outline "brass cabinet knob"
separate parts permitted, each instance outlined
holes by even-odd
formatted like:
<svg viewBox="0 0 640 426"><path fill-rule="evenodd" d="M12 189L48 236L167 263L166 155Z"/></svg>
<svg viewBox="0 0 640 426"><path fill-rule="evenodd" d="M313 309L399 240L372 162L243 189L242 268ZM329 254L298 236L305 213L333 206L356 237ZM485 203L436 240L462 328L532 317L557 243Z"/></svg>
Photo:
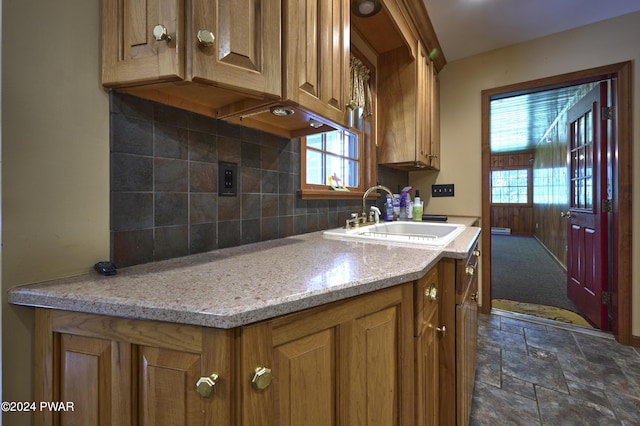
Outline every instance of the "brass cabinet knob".
<svg viewBox="0 0 640 426"><path fill-rule="evenodd" d="M270 384L272 380L272 373L271 369L264 367L257 367L254 372L251 382L254 388L261 390L266 389Z"/></svg>
<svg viewBox="0 0 640 426"><path fill-rule="evenodd" d="M479 298L479 296L478 292L474 293L470 296L470 297L472 301L476 301L477 302Z"/></svg>
<svg viewBox="0 0 640 426"><path fill-rule="evenodd" d="M215 38L214 34L210 31L202 29L200 29L197 33L197 39L199 43L199 46L204 48L213 46L214 44Z"/></svg>
<svg viewBox="0 0 640 426"><path fill-rule="evenodd" d="M171 35L169 35L167 29L164 25L160 24L157 24L153 29L153 35L156 41L163 41L170 42L172 39Z"/></svg>
<svg viewBox="0 0 640 426"><path fill-rule="evenodd" d="M196 384L197 391L202 397L207 398L211 397L215 391L215 386L218 379L218 375L214 373L208 377L204 376L199 379Z"/></svg>
<svg viewBox="0 0 640 426"><path fill-rule="evenodd" d="M446 327L447 326L443 325L440 327L436 327L436 331L440 333L441 333L442 336L445 336L446 334Z"/></svg>
<svg viewBox="0 0 640 426"><path fill-rule="evenodd" d="M431 284L429 288L425 290L425 297L426 297L431 301L437 301L438 291L435 285Z"/></svg>
<svg viewBox="0 0 640 426"><path fill-rule="evenodd" d="M481 253L482 252L478 249L476 249L471 253L476 257L480 257Z"/></svg>
<svg viewBox="0 0 640 426"><path fill-rule="evenodd" d="M465 270L466 274L472 276L475 274L475 268L472 266L467 266Z"/></svg>

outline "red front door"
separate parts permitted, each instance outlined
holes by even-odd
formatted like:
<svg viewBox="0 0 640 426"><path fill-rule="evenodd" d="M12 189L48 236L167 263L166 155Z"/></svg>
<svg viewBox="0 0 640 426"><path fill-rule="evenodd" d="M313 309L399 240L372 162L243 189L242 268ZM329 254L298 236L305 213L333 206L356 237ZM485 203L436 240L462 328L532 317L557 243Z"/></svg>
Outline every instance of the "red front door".
<svg viewBox="0 0 640 426"><path fill-rule="evenodd" d="M569 211L566 215L568 224L567 229L567 292L568 296L599 329L609 330L608 307L602 295L608 291L608 242L607 215L604 204L607 198L607 123L603 117L603 109L607 104L607 83L600 83L568 111L568 163L570 183Z"/></svg>

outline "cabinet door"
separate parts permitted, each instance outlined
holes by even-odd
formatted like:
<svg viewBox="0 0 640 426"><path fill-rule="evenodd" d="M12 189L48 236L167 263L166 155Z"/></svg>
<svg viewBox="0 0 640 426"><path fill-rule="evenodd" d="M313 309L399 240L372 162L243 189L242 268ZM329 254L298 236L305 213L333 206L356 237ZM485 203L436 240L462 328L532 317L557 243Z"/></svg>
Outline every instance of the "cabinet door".
<svg viewBox="0 0 640 426"><path fill-rule="evenodd" d="M285 41L286 47L286 97L307 109L337 123L344 123L346 118L345 110L348 85L348 76L350 35L349 31L350 3L346 0L287 0L285 14L287 20Z"/></svg>
<svg viewBox="0 0 640 426"><path fill-rule="evenodd" d="M351 426L376 424L401 425L413 423L413 361L412 286L405 285L306 311L268 322L242 328L240 378L247 378L246 386L241 382L242 426L268 425L316 425L321 426L342 424ZM250 379L258 367L270 367L274 381L264 389L258 389L249 385Z"/></svg>
<svg viewBox="0 0 640 426"><path fill-rule="evenodd" d="M184 20L184 0L102 0L102 82L104 86L111 87L125 86L147 82L180 80L185 78ZM165 27L168 38L158 41L154 36L154 30Z"/></svg>
<svg viewBox="0 0 640 426"><path fill-rule="evenodd" d="M416 161L420 162L426 165L430 165L431 145L431 91L432 89L431 66L425 46L420 42L418 42L417 57L417 61L416 65L418 69L417 74L417 109L416 124L417 130L416 134L417 138L416 143Z"/></svg>
<svg viewBox="0 0 640 426"><path fill-rule="evenodd" d="M192 52L192 77L194 81L200 80L259 94L267 93L279 97L281 96L281 8L279 0L194 0L192 6L188 51ZM201 34L207 35L210 33L215 37L209 46L199 39L207 40Z"/></svg>
<svg viewBox="0 0 640 426"><path fill-rule="evenodd" d="M439 310L435 309L425 321L424 328L416 340L416 379L417 377L416 402L416 426L435 426L439 425L439 400L440 396L439 373L439 348L438 339L440 334L437 330L439 318Z"/></svg>
<svg viewBox="0 0 640 426"><path fill-rule="evenodd" d="M473 392L474 387L477 347L478 308L477 303L477 277L473 276L468 292L461 304L456 306L456 363L457 367L456 386L456 392L457 408L456 412L458 425L467 425L470 417Z"/></svg>
<svg viewBox="0 0 640 426"><path fill-rule="evenodd" d="M139 347L139 424L152 426L161 425L170 425L204 424L203 411L201 404L201 398L195 389L195 385L200 377L201 365L201 355L160 348L144 347Z"/></svg>
<svg viewBox="0 0 640 426"><path fill-rule="evenodd" d="M60 340L59 364L57 369L59 381L56 385L52 401L73 402L73 410L54 411L53 416L59 415L59 424L84 426L91 425L130 424L131 404L127 394L121 392L120 386L130 386L130 366L127 355L130 349L129 345L102 339L62 334ZM121 360L120 355L125 356Z"/></svg>
<svg viewBox="0 0 640 426"><path fill-rule="evenodd" d="M345 371L347 374L342 383L345 397L344 401L343 424L364 426L372 424L391 425L404 425L412 416L400 412L403 393L401 387L402 370L400 364L402 353L398 345L402 344L400 314L396 305L358 318L347 324L342 342L348 349L346 353L348 366Z"/></svg>

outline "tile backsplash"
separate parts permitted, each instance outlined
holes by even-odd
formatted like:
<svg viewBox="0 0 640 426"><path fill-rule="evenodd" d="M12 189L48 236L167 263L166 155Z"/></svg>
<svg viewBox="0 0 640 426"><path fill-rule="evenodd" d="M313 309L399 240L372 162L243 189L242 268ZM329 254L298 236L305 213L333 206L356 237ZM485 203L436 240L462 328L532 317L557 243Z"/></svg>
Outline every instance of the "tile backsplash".
<svg viewBox="0 0 640 426"><path fill-rule="evenodd" d="M300 139L288 139L113 91L110 100L111 160L111 259L118 267L122 267L223 248L332 228L341 226L349 213L360 210L361 201L322 201L302 200L297 193L300 182ZM218 162L237 163L238 196L218 196ZM407 174L388 170L390 178L406 182Z"/></svg>

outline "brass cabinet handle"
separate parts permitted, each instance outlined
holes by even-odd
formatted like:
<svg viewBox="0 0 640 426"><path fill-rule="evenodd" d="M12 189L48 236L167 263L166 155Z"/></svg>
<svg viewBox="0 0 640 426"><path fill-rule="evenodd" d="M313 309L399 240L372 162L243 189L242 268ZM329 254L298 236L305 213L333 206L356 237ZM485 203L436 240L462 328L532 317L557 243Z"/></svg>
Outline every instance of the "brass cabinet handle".
<svg viewBox="0 0 640 426"><path fill-rule="evenodd" d="M475 249L472 254L476 257L480 257L481 253L482 252L478 249Z"/></svg>
<svg viewBox="0 0 640 426"><path fill-rule="evenodd" d="M436 331L440 333L444 337L446 334L446 327L447 326L443 325L440 327L436 327Z"/></svg>
<svg viewBox="0 0 640 426"><path fill-rule="evenodd" d="M163 41L170 42L172 39L171 35L169 35L167 29L164 25L160 24L157 24L153 29L153 35L156 41Z"/></svg>
<svg viewBox="0 0 640 426"><path fill-rule="evenodd" d="M215 386L219 377L218 374L213 374L209 376L204 376L199 379L196 384L197 390L201 397L207 398L211 397L215 392Z"/></svg>
<svg viewBox="0 0 640 426"><path fill-rule="evenodd" d="M560 216L564 218L566 217L567 218L571 218L572 216L570 211L569 210L566 212L562 212L561 211Z"/></svg>
<svg viewBox="0 0 640 426"><path fill-rule="evenodd" d="M475 274L475 268L472 266L467 266L465 270L466 274L472 276Z"/></svg>
<svg viewBox="0 0 640 426"><path fill-rule="evenodd" d="M199 43L199 46L204 48L213 46L215 41L215 37L213 33L213 32L207 30L201 29L197 32L197 39Z"/></svg>
<svg viewBox="0 0 640 426"><path fill-rule="evenodd" d="M270 384L272 380L272 373L271 369L264 367L258 367L254 370L254 374L251 380L251 382L254 388L260 390L266 389Z"/></svg>
<svg viewBox="0 0 640 426"><path fill-rule="evenodd" d="M477 302L479 298L479 295L477 291L476 293L474 293L470 296L471 300Z"/></svg>
<svg viewBox="0 0 640 426"><path fill-rule="evenodd" d="M437 301L438 299L438 292L437 287L433 284L431 284L429 288L425 290L425 297L426 297L431 301Z"/></svg>

